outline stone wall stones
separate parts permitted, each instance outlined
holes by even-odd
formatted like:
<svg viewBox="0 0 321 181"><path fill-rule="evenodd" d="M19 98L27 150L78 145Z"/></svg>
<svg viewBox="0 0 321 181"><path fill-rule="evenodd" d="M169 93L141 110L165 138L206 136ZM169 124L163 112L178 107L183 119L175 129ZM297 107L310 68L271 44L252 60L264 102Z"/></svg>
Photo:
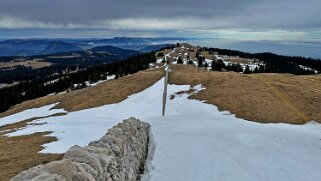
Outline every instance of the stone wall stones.
<svg viewBox="0 0 321 181"><path fill-rule="evenodd" d="M10 180L15 181L29 180L38 181L52 181L56 180L77 181L92 181L96 180L119 181L130 181L139 180L141 174L143 174L145 162L148 154L149 136L149 131L150 125L134 118L130 118L108 130L108 131L100 140L89 143L89 145L85 147L81 147L76 145L70 148L65 154L62 160L51 162L45 165L39 165L22 172Z"/></svg>

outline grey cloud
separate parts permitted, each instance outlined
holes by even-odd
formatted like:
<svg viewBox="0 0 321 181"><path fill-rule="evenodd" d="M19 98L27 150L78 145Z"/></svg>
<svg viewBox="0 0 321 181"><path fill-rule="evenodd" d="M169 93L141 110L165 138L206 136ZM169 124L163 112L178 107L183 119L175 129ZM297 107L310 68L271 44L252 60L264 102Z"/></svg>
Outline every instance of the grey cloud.
<svg viewBox="0 0 321 181"><path fill-rule="evenodd" d="M271 0L269 1L263 0L201 0L127 0L34 0L2 0L0 3L0 28L55 28L59 29L66 28L121 29L141 29L145 30L149 29L166 30L208 29L227 28L241 28L260 29L264 28L277 29L298 29L321 28L321 4L320 0Z"/></svg>

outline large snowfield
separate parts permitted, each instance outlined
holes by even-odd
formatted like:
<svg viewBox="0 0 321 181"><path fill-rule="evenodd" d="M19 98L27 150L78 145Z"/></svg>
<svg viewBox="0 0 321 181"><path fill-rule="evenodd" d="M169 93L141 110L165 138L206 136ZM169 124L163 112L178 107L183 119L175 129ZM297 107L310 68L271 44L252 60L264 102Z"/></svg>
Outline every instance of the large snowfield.
<svg viewBox="0 0 321 181"><path fill-rule="evenodd" d="M302 180L317 181L321 180L321 125L313 122L303 125L275 124L264 124L251 122L237 118L227 112L219 112L217 107L197 100L188 99L188 94L177 94L173 100L168 98L176 92L190 90L190 85L169 85L166 116L161 116L163 86L164 78L151 87L137 94L132 95L120 103L69 113L65 116L44 118L32 122L45 124L31 125L24 129L9 134L9 136L28 134L45 131L53 131L52 136L56 136L60 140L45 145L44 153L62 153L75 144L83 146L94 140L98 140L110 128L119 122L130 117L135 117L152 125L151 130L155 151L150 154L150 159L147 163L149 168L142 179L147 180L181 181L192 180L226 180L230 181L239 180L249 181L254 180L266 180L285 181ZM34 112L29 110L1 119L0 123L12 123L14 117L18 121L30 113L29 117L35 117ZM50 115L55 110L47 111L51 106L46 106L35 111L41 116ZM195 88L200 90L200 85Z"/></svg>

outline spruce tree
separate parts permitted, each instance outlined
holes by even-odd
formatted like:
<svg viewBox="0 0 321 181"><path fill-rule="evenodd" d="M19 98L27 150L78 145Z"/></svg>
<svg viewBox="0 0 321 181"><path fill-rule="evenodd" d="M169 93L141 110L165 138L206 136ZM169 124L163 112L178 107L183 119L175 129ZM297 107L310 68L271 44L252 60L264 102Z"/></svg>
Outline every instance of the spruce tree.
<svg viewBox="0 0 321 181"><path fill-rule="evenodd" d="M215 71L221 71L224 66L224 64L222 60L215 61L215 59L212 63L212 70Z"/></svg>
<svg viewBox="0 0 321 181"><path fill-rule="evenodd" d="M199 56L198 59L198 67L203 67L203 61L205 61L205 57L201 56Z"/></svg>
<svg viewBox="0 0 321 181"><path fill-rule="evenodd" d="M258 68L256 66L255 69L254 68L253 73L259 73Z"/></svg>
<svg viewBox="0 0 321 181"><path fill-rule="evenodd" d="M251 72L251 71L248 65L247 65L243 73L244 74L250 74Z"/></svg>
<svg viewBox="0 0 321 181"><path fill-rule="evenodd" d="M177 62L177 64L183 64L183 61L181 57L178 57Z"/></svg>

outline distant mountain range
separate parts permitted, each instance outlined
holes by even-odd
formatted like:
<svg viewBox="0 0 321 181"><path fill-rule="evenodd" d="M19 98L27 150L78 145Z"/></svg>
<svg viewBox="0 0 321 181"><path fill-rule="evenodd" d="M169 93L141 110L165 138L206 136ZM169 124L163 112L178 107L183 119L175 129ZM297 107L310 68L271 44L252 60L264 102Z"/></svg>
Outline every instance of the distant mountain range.
<svg viewBox="0 0 321 181"><path fill-rule="evenodd" d="M133 50L141 52L148 52L159 49L166 46L170 43L174 43L178 41L184 41L184 38L143 38L121 37L114 37L116 38L104 39L16 39L1 41L0 44L0 56L23 56L44 55L58 53L70 52L87 50L98 46L102 46L109 45L114 46L125 49Z"/></svg>
<svg viewBox="0 0 321 181"><path fill-rule="evenodd" d="M56 53L48 55L40 55L28 56L24 57L25 61L37 59L37 60L41 59L40 64L44 62L50 63L51 65L47 67L36 68L32 69L28 64L17 65L8 63L9 62L17 60L17 59L22 63L20 57L14 56L0 57L0 63L6 64L8 68L0 68L0 83L6 83L19 82L33 80L42 78L46 77L50 77L57 74L61 75L66 69L75 71L77 67L81 70L87 69L89 67L98 66L111 63L122 61L127 59L127 58L142 54L142 52L131 50L124 49L108 45L91 48L92 49L78 51L78 48L76 51L64 52ZM60 43L49 46L55 49L60 47Z"/></svg>
<svg viewBox="0 0 321 181"><path fill-rule="evenodd" d="M7 40L0 42L0 56L22 56L41 55L65 52L76 51L80 51L84 50L80 48L77 44L69 43L58 40L37 40L29 39L27 40Z"/></svg>
<svg viewBox="0 0 321 181"><path fill-rule="evenodd" d="M72 43L68 43L58 40L56 41L50 41L47 46L44 50L39 53L42 54L51 54L59 52L64 52L76 51L80 51L84 50L77 45Z"/></svg>
<svg viewBox="0 0 321 181"><path fill-rule="evenodd" d="M87 44L96 46L101 45L123 46L127 46L132 45L130 46L137 45L153 45L166 44L170 44L178 42L188 40L185 38L150 38L132 37L113 37L115 38L105 39L62 39L63 41L72 43L83 44Z"/></svg>
<svg viewBox="0 0 321 181"><path fill-rule="evenodd" d="M115 55L126 55L128 57L133 56L139 54L139 52L137 51L125 49L120 48L108 45L104 46L101 46L95 47L91 49L87 50L90 51L92 51L98 53L103 53Z"/></svg>
<svg viewBox="0 0 321 181"><path fill-rule="evenodd" d="M110 45L125 49L133 50L146 53L155 50L157 50L170 44L174 44L178 42L185 42L201 46L216 47L239 50L253 53L266 52L270 52L282 55L301 56L317 58L321 58L320 50L321 48L321 43L305 42L295 42L273 41L242 41L227 39L187 38L152 38L130 37L114 37L116 38L100 39L94 39L90 38L84 39L71 39L67 38L55 39L13 39L0 41L0 56L24 56L43 55L75 51L86 50L99 46L103 46Z"/></svg>

